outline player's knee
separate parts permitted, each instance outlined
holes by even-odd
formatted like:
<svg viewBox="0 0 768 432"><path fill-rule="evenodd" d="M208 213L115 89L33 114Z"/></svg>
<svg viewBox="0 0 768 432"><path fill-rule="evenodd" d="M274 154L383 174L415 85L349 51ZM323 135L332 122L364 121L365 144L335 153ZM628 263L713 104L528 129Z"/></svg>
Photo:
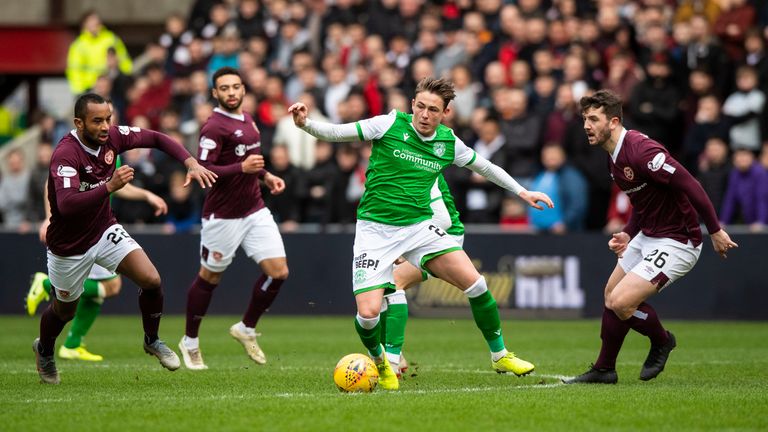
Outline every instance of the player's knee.
<svg viewBox="0 0 768 432"><path fill-rule="evenodd" d="M104 285L105 296L107 298L116 296L120 293L122 285L120 276L115 278L101 283Z"/></svg>
<svg viewBox="0 0 768 432"><path fill-rule="evenodd" d="M53 311L59 319L66 322L71 321L74 317L76 313L77 307L77 301L73 302L65 302L55 301Z"/></svg>
<svg viewBox="0 0 768 432"><path fill-rule="evenodd" d="M142 280L137 283L142 290L160 290L162 283L161 277L160 277L159 273L155 272L154 274L149 274L145 276Z"/></svg>
<svg viewBox="0 0 768 432"><path fill-rule="evenodd" d="M199 273L199 277L210 284L216 285L220 284L222 273L218 272L214 272L207 269L205 267L201 267Z"/></svg>
<svg viewBox="0 0 768 432"><path fill-rule="evenodd" d="M379 316L381 311L381 306L376 307L372 305L360 305L358 308L358 314L362 317L366 319L373 319Z"/></svg>
<svg viewBox="0 0 768 432"><path fill-rule="evenodd" d="M621 301L622 300L612 296L609 296L606 300L605 304L606 308L607 308L614 312L619 319L624 320L629 319L632 315L636 308Z"/></svg>
<svg viewBox="0 0 768 432"><path fill-rule="evenodd" d="M268 277L272 277L270 278L275 279L285 280L288 278L289 274L289 270L287 266L281 266L281 267L267 271L266 273Z"/></svg>

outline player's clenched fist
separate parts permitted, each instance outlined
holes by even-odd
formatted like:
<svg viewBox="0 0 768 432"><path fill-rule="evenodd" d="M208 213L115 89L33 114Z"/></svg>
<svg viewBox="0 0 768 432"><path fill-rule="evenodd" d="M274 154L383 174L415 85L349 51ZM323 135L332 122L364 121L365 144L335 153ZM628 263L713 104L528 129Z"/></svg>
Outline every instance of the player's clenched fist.
<svg viewBox="0 0 768 432"><path fill-rule="evenodd" d="M111 193L122 188L128 183L133 180L134 176L134 170L131 166L124 165L115 170L111 178L106 184L108 192Z"/></svg>
<svg viewBox="0 0 768 432"><path fill-rule="evenodd" d="M255 174L265 167L263 156L262 155L250 154L241 164L243 173L251 174Z"/></svg>
<svg viewBox="0 0 768 432"><path fill-rule="evenodd" d="M297 127L301 127L305 126L308 113L308 109L306 105L300 102L292 105L288 108L288 112L292 114L294 122Z"/></svg>

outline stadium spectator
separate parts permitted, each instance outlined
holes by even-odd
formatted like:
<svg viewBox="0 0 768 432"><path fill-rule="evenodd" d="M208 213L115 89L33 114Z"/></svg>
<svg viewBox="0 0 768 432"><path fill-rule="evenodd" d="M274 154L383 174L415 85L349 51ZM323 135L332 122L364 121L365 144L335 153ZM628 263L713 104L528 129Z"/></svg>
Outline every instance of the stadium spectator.
<svg viewBox="0 0 768 432"><path fill-rule="evenodd" d="M277 195L267 194L267 188L262 185L262 195L265 200L265 205L270 208L274 216L275 220L279 225L281 231L288 232L296 230L300 221L300 201L301 193L300 188L303 187L303 171L292 164L289 158L289 152L286 146L274 143L269 154L269 171L285 181L286 187L284 193Z"/></svg>
<svg viewBox="0 0 768 432"><path fill-rule="evenodd" d="M27 219L30 221L36 222L45 220L46 216L45 210L46 206L44 193L43 193L48 176L49 167L53 148L51 143L43 141L37 145L35 163L31 169L30 174Z"/></svg>
<svg viewBox="0 0 768 432"><path fill-rule="evenodd" d="M136 91L135 100L130 102L125 113L125 119L132 124L137 117L143 117L147 119L149 123L147 128L158 129L160 125L160 116L163 110L169 105L171 100L172 82L166 75L161 63L150 63L144 72L146 79L145 84L134 90Z"/></svg>
<svg viewBox="0 0 768 432"><path fill-rule="evenodd" d="M664 144L672 154L676 154L680 149L680 129L677 125L680 119L679 103L681 95L672 78L672 69L666 54L658 53L652 56L646 68L647 78L635 86L629 101L628 124L639 131Z"/></svg>
<svg viewBox="0 0 768 432"><path fill-rule="evenodd" d="M718 40L713 35L711 29L711 24L705 16L697 14L690 17L691 33L691 40L685 51L684 62L687 72L699 68L710 71L716 83L727 83L731 81L731 77L729 61L727 56Z"/></svg>
<svg viewBox="0 0 768 432"><path fill-rule="evenodd" d="M301 222L326 224L330 222L332 211L331 191L339 175L338 168L335 163L333 146L327 141L317 140L315 147L315 165L305 173L303 185L302 215Z"/></svg>
<svg viewBox="0 0 768 432"><path fill-rule="evenodd" d="M214 73L222 67L239 68L239 54L241 50L241 40L236 31L232 28L219 34L213 38L213 53L207 65L208 78L211 79Z"/></svg>
<svg viewBox="0 0 768 432"><path fill-rule="evenodd" d="M755 8L752 3L745 0L728 0L730 1L720 3L723 8L714 23L713 30L722 42L726 53L733 63L741 62L744 57L744 42L746 31L754 25L756 16Z"/></svg>
<svg viewBox="0 0 768 432"><path fill-rule="evenodd" d="M579 171L568 164L564 149L556 143L549 143L541 149L541 164L544 168L533 180L531 188L544 192L551 198L554 205L554 209L545 209L540 212L529 212L529 220L532 227L539 231L546 231L559 234L567 232L575 232L583 230L588 203L587 186L586 181Z"/></svg>
<svg viewBox="0 0 768 432"><path fill-rule="evenodd" d="M132 70L132 62L125 46L120 38L104 26L98 14L94 11L88 11L81 21L81 33L70 46L68 53L66 74L72 93L76 95L83 93L94 85L98 77L107 71L107 53L110 48L114 49L118 59L119 70L124 74L130 74Z"/></svg>
<svg viewBox="0 0 768 432"><path fill-rule="evenodd" d="M291 165L306 170L312 169L316 162L315 152L316 138L297 129L293 124L292 116L288 115L282 117L277 124L273 140L273 146L283 146L286 148ZM312 93L304 93L297 99L308 107L310 119L321 121L328 121L316 107Z"/></svg>
<svg viewBox="0 0 768 432"><path fill-rule="evenodd" d="M532 180L537 164L542 129L541 120L537 115L528 114L528 98L525 91L516 88L512 89L503 88L496 91L493 98L494 106L499 115L502 134L506 143L503 149L506 153L507 169L510 174L525 185Z"/></svg>
<svg viewBox="0 0 768 432"><path fill-rule="evenodd" d="M699 160L705 150L705 146L712 137L716 138L725 139L728 134L728 129L726 124L721 115L720 108L720 104L716 96L710 94L699 99L694 122L688 130L683 141L683 156L682 161L688 170L693 174L698 172L699 164Z"/></svg>
<svg viewBox="0 0 768 432"><path fill-rule="evenodd" d="M351 144L340 145L335 154L335 164L338 171L335 177L330 194L331 211L330 222L335 223L352 223L356 221L356 210L358 203L360 197L356 195L355 191L357 170L360 156L357 148Z"/></svg>
<svg viewBox="0 0 768 432"><path fill-rule="evenodd" d="M736 72L736 91L728 96L723 104L722 111L731 125L729 134L731 149L745 148L755 152L759 151L762 143L760 120L765 106L766 96L758 87L758 78L756 70L750 66L740 66Z"/></svg>
<svg viewBox="0 0 768 432"><path fill-rule="evenodd" d="M755 155L750 149L736 149L733 153L733 167L728 178L728 184L723 201L720 216L721 223L728 225L739 223L749 225L752 231L760 231L768 222L768 171L755 159Z"/></svg>
<svg viewBox="0 0 768 432"><path fill-rule="evenodd" d="M166 199L168 210L164 220L166 233L183 233L190 232L194 226L200 222L200 203L195 188L189 187L184 187L184 173L180 171L174 171L170 174L168 192Z"/></svg>
<svg viewBox="0 0 768 432"><path fill-rule="evenodd" d="M25 161L24 152L19 148L12 148L5 156L5 171L0 179L0 214L4 227L22 232L26 232L31 228L28 220L29 208L29 200L31 177L31 172Z"/></svg>
<svg viewBox="0 0 768 432"><path fill-rule="evenodd" d="M720 137L712 137L707 140L703 152L700 156L698 162L698 174L697 178L706 192L713 204L713 206L718 212L719 217L722 219L722 204L728 185L728 181L732 168L729 155L729 148L726 142Z"/></svg>
<svg viewBox="0 0 768 432"><path fill-rule="evenodd" d="M258 0L241 0L237 8L237 15L236 22L238 31L242 38L247 40L254 36L265 37L266 35L263 24L264 18L264 12Z"/></svg>
<svg viewBox="0 0 768 432"><path fill-rule="evenodd" d="M466 173L461 170L463 180L454 193L458 198L460 192L464 191L465 197L461 201L466 209L464 213L465 221L469 223L495 223L499 218L502 200L505 193L489 181L485 177L473 172ZM506 141L500 130L499 119L493 116L486 116L477 127L477 139L474 143L473 148L476 153L498 166L507 166L505 145Z"/></svg>
<svg viewBox="0 0 768 432"><path fill-rule="evenodd" d="M186 23L182 15L177 13L173 13L165 19L165 32L160 36L158 41L159 45L166 50L166 61L164 65L167 75L174 75L175 71L174 61L182 55L180 51L188 46L192 41L194 37L194 32L186 28Z"/></svg>

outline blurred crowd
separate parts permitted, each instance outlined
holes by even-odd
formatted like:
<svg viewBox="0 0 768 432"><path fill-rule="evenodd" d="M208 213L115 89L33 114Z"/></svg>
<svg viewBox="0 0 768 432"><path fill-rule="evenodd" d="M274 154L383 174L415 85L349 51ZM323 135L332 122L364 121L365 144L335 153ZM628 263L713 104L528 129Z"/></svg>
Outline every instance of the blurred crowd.
<svg viewBox="0 0 768 432"><path fill-rule="evenodd" d="M505 228L555 233L621 229L632 209L625 194L611 185L604 151L588 147L577 102L582 96L603 87L623 96L625 125L658 140L699 179L715 205L723 224L744 224L759 232L768 222L768 109L764 108L768 91L768 3L764 0L455 0L432 1L420 0L196 0L189 12L167 16L164 33L133 59L117 36L92 12L82 20L82 32L70 48L67 76L73 95L90 90L112 99L117 122L166 132L197 154L198 131L215 106L209 90L211 74L223 65L239 68L249 91L242 105L257 121L269 170L287 181L286 193L274 197L265 191L266 202L285 231L303 223L353 223L356 205L363 193L370 143L328 144L295 129L286 107L299 100L310 106L310 119L340 123L387 113L394 108L408 113L416 82L427 76L449 76L458 91L447 122L467 145L506 170L525 186L548 193L557 204L554 210L533 213L506 192L466 169L451 169L445 174L465 223L497 224ZM166 198L171 212L158 220L147 204L114 199L113 208L121 223L164 223L169 232L186 230L198 223L203 191L184 187L181 166L162 155L145 149L124 153L123 162L137 169L134 183ZM52 147L72 120L38 116L44 132L33 168L26 168L22 152L8 152L6 173L0 180L0 209L5 225L22 229L42 218L42 188Z"/></svg>

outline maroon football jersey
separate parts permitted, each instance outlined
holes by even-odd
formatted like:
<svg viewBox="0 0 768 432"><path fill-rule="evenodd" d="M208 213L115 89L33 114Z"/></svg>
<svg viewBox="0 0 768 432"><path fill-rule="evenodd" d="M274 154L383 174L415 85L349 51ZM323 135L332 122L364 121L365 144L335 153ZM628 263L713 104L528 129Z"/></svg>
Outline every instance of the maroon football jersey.
<svg viewBox="0 0 768 432"><path fill-rule="evenodd" d="M48 197L51 209L50 223L46 236L47 245L51 252L60 256L69 256L83 254L92 246L97 243L105 230L117 222L110 208L106 184L111 178L115 170L117 156L122 152L139 147L157 147L158 133L134 127L122 126L112 126L109 130L109 140L95 151L82 144L74 130L62 138L52 154L48 182Z"/></svg>
<svg viewBox="0 0 768 432"><path fill-rule="evenodd" d="M234 167L234 175L220 175L216 182L206 195L203 207L203 218L214 217L224 219L243 218L263 208L264 204L261 194L258 175L247 174L236 168L251 154L261 154L260 133L251 116L247 114L239 115L231 114L217 108L201 129L198 153L198 158L203 165L211 164L215 167Z"/></svg>
<svg viewBox="0 0 768 432"><path fill-rule="evenodd" d="M609 160L610 172L614 181L628 196L634 208L637 225L646 236L660 238L670 238L686 244L689 240L696 246L702 242L702 233L699 225L697 213L686 194L668 187L671 178L677 171L685 170L668 152L662 145L637 131L629 130L619 142Z"/></svg>

